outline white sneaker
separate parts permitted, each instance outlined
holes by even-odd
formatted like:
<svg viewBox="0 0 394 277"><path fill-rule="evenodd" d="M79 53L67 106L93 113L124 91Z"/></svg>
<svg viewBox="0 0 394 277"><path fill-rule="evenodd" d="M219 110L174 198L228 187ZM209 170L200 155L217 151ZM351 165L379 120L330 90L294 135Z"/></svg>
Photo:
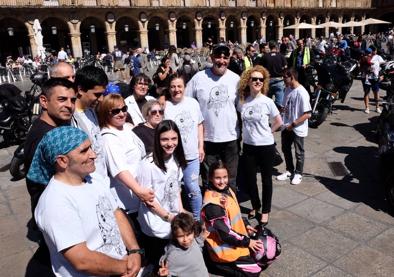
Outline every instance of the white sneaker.
<svg viewBox="0 0 394 277"><path fill-rule="evenodd" d="M367 114L369 114L370 113L369 108L367 108L363 111Z"/></svg>
<svg viewBox="0 0 394 277"><path fill-rule="evenodd" d="M281 174L276 177L277 180L282 181L288 180L291 176L291 173L288 171L285 172Z"/></svg>
<svg viewBox="0 0 394 277"><path fill-rule="evenodd" d="M291 184L293 185L297 185L301 183L302 179L302 175L298 174L295 174L292 180L291 179Z"/></svg>
<svg viewBox="0 0 394 277"><path fill-rule="evenodd" d="M379 114L381 114L381 112L382 112L380 108L378 108L380 107L376 108L376 112Z"/></svg>

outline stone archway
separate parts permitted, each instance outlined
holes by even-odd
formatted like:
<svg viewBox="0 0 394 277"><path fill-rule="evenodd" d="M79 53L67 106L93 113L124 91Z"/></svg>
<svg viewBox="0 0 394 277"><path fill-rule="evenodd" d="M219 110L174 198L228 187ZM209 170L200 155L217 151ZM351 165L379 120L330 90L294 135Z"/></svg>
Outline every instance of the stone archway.
<svg viewBox="0 0 394 277"><path fill-rule="evenodd" d="M169 43L168 24L165 20L157 16L155 16L150 19L148 23L148 35L149 47L152 51L152 49L161 50L165 49L169 47Z"/></svg>
<svg viewBox="0 0 394 277"><path fill-rule="evenodd" d="M10 56L14 59L21 55L31 55L30 41L28 36L28 32L26 27L23 22L13 18L5 18L0 21L0 39L3 43L0 43L0 63L5 64L6 56Z"/></svg>
<svg viewBox="0 0 394 277"><path fill-rule="evenodd" d="M272 40L275 41L277 40L277 20L273 15L269 15L267 18L266 25L266 40L267 42Z"/></svg>
<svg viewBox="0 0 394 277"><path fill-rule="evenodd" d="M339 22L339 19L337 15L331 15L330 17L330 21ZM329 34L333 33L335 35L338 30L337 28L330 27L329 30Z"/></svg>
<svg viewBox="0 0 394 277"><path fill-rule="evenodd" d="M103 53L108 52L107 45L107 39L105 33L105 27L104 22L94 17L86 17L81 23L80 29L81 35L82 51L84 56L91 55L95 55L99 52Z"/></svg>
<svg viewBox="0 0 394 277"><path fill-rule="evenodd" d="M218 22L217 18L216 18L212 16L208 16L203 19L202 27L203 37L203 43L207 42L209 37L210 37L215 45L218 41L219 33L218 35L219 29Z"/></svg>
<svg viewBox="0 0 394 277"><path fill-rule="evenodd" d="M260 24L260 20L257 17L253 16L249 16L247 20L247 42L252 43L257 40L259 39Z"/></svg>
<svg viewBox="0 0 394 277"><path fill-rule="evenodd" d="M120 49L125 52L129 50L131 48L137 48L141 46L140 41L138 24L136 20L126 16L124 16L119 18L116 22L115 31L116 29L116 44L119 48Z"/></svg>
<svg viewBox="0 0 394 277"><path fill-rule="evenodd" d="M325 28L316 28L316 38L318 38L322 36L324 37L325 35ZM325 23L325 19L326 20L324 15L318 15L316 18L316 25L319 25Z"/></svg>
<svg viewBox="0 0 394 277"><path fill-rule="evenodd" d="M239 27L239 21L235 16L231 15L232 16L228 16L226 20L226 37L227 41L231 41L232 43L236 42L240 42Z"/></svg>
<svg viewBox="0 0 394 277"><path fill-rule="evenodd" d="M194 42L193 35L193 31L194 25L193 21L190 17L186 16L180 16L177 21L176 26L177 43L177 47L182 48L187 48L191 47L192 39Z"/></svg>
<svg viewBox="0 0 394 277"><path fill-rule="evenodd" d="M299 38L304 38L311 37L312 31L312 29L299 29ZM300 19L300 23L306 23L311 24L311 17L308 15L302 15Z"/></svg>
<svg viewBox="0 0 394 277"><path fill-rule="evenodd" d="M360 26L356 27L353 27L353 33L357 35L362 35L362 27ZM362 20L362 17L360 15L356 15L354 19L354 21L358 21L357 22Z"/></svg>
<svg viewBox="0 0 394 277"><path fill-rule="evenodd" d="M284 17L284 21L283 23L284 27L285 27L296 24L295 23L295 17L291 15L287 15ZM283 31L283 35L285 36L289 36L291 34L295 35L294 34L294 29L284 29Z"/></svg>
<svg viewBox="0 0 394 277"><path fill-rule="evenodd" d="M63 47L68 54L72 54L71 51L71 40L69 35L70 31L66 22L59 18L54 17L50 17L43 20L41 24L43 37L43 45L46 49L47 53L48 52L56 53Z"/></svg>
<svg viewBox="0 0 394 277"><path fill-rule="evenodd" d="M349 34L351 32L351 28L349 27L342 27L342 29L341 33L344 34ZM345 23L351 21L351 16L349 15L344 15L342 21L342 23Z"/></svg>

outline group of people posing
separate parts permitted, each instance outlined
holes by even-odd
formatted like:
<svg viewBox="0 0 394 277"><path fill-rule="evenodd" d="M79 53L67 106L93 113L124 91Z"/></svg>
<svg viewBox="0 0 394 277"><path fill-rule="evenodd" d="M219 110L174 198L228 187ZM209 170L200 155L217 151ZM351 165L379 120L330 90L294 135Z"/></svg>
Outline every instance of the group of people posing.
<svg viewBox="0 0 394 277"><path fill-rule="evenodd" d="M141 254L145 257L142 265L163 276L208 276L208 270L226 276L258 276L261 266L252 254L264 249L264 244L253 235L268 224L273 190L272 175L275 152L274 132L282 131L282 148L287 170L276 179L290 180L294 186L302 181L304 154L304 140L308 132L308 120L311 110L308 93L298 81L298 70L281 68L279 76L274 76L275 82L283 82L285 88L282 102L277 104L267 95L272 82L269 71L261 65L250 66L240 76L228 69L230 58L229 46L219 44L214 47L211 55L212 67L196 73L187 84L182 76L174 74L169 75L167 91L158 100L147 94L152 80L144 74L135 75L130 83L130 95L126 97L107 83L109 79L103 70L92 66L83 67L74 74L72 67L65 63L59 63L51 69L51 78L43 85L40 100L42 113L32 126L25 145L28 190L31 196L33 217L44 238L39 244L43 254L48 247L52 271L59 276L113 275L136 276L141 269ZM236 196L239 179L244 180L242 185L250 196L253 207L248 217L257 219L259 226L253 226L242 216ZM262 174L261 200L256 175L259 167ZM245 163L242 170L237 169L241 148ZM296 166L293 161L292 144L295 149ZM203 258L202 244L206 252ZM198 180L201 174L202 186Z"/></svg>

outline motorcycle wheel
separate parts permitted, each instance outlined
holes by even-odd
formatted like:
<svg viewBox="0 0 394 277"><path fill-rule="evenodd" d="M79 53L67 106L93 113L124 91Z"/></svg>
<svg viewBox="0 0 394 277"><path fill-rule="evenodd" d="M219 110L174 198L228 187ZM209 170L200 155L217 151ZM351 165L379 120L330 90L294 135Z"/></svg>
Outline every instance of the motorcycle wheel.
<svg viewBox="0 0 394 277"><path fill-rule="evenodd" d="M310 119L308 120L308 124L310 128L316 128L323 123L326 119L329 112L329 108L321 105L319 105L314 113L312 113L312 115Z"/></svg>
<svg viewBox="0 0 394 277"><path fill-rule="evenodd" d="M24 166L24 160L18 157L16 157L14 156L11 161L9 171L10 173L14 178L18 180L24 178L26 175L26 170Z"/></svg>
<svg viewBox="0 0 394 277"><path fill-rule="evenodd" d="M389 210L391 214L394 214L394 174L390 174L386 179L384 184L385 188L385 195L389 206Z"/></svg>

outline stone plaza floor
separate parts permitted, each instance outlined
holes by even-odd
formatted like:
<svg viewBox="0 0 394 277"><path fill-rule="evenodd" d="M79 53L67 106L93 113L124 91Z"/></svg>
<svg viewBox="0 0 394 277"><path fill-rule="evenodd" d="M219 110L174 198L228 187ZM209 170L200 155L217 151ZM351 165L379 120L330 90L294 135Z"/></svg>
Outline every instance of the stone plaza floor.
<svg viewBox="0 0 394 277"><path fill-rule="evenodd" d="M377 146L375 142L375 125L378 115L372 108L370 114L364 114L361 82L356 80L344 104L336 103L334 111L318 129L310 129L305 142L306 153L303 182L295 187L288 182L278 182L274 178L273 206L268 227L278 236L282 245L282 253L276 261L260 274L264 276L394 276L394 217L388 214L378 174L378 161ZM30 217L30 200L23 180L13 181L8 171L9 163L16 146L0 149L0 260L1 276L25 276L26 267L38 246L26 238L27 229L26 224ZM329 166L334 163L342 165L346 168L345 175ZM277 167L278 173L284 171L284 163ZM280 150L280 134L276 133L278 148ZM250 208L250 201L240 204L246 208Z"/></svg>

